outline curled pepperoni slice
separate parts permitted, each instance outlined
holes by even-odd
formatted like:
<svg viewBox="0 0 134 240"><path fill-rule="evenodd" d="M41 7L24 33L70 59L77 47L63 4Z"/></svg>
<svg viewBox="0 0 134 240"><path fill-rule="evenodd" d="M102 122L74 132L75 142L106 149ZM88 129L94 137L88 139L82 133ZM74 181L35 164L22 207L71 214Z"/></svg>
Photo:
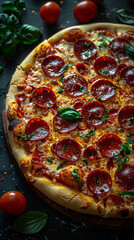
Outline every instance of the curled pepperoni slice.
<svg viewBox="0 0 134 240"><path fill-rule="evenodd" d="M56 101L56 97L53 91L49 88L43 87L39 87L41 88L38 88L33 91L32 98L33 102L38 106L42 108L48 108L46 109L53 107Z"/></svg>
<svg viewBox="0 0 134 240"><path fill-rule="evenodd" d="M54 117L53 122L55 130L61 133L70 132L75 129L76 129L76 128L78 125L78 121L73 121L75 122L67 120L62 118L59 114L56 114Z"/></svg>
<svg viewBox="0 0 134 240"><path fill-rule="evenodd" d="M118 67L117 66L117 62L112 58L108 56L104 56L97 58L94 64L94 68L97 74L105 77L111 77L115 75L117 71Z"/></svg>
<svg viewBox="0 0 134 240"><path fill-rule="evenodd" d="M117 169L115 176L116 183L121 187L125 189L126 190L134 190L134 166L129 164L124 164L119 171Z"/></svg>
<svg viewBox="0 0 134 240"><path fill-rule="evenodd" d="M97 126L102 124L103 123L102 118L105 114L105 107L102 103L95 101L91 102L89 102L83 105L82 112L83 117L84 115L85 121L89 124L87 125L93 126Z"/></svg>
<svg viewBox="0 0 134 240"><path fill-rule="evenodd" d="M41 64L42 68L46 75L48 75L50 77L57 77L61 75L64 71L65 64L64 60L60 57L55 55L51 55L46 57L42 60Z"/></svg>
<svg viewBox="0 0 134 240"><path fill-rule="evenodd" d="M74 74L70 75L64 78L63 87L66 93L67 94L72 97L76 97L81 96L84 94L84 91L87 91L88 86L87 82L82 76Z"/></svg>
<svg viewBox="0 0 134 240"><path fill-rule="evenodd" d="M76 67L77 71L79 71L80 74L84 74L86 70L87 69L85 64L81 63L77 63Z"/></svg>
<svg viewBox="0 0 134 240"><path fill-rule="evenodd" d="M90 42L92 41L85 39L81 39L83 40L77 40L79 41L75 42L74 47L74 52L77 58L83 60L89 60L93 58L96 54L97 53L97 49L93 42Z"/></svg>
<svg viewBox="0 0 134 240"><path fill-rule="evenodd" d="M98 169L95 170L90 172L87 178L87 186L89 190L90 191L94 194L101 195L99 194L104 194L110 191L112 185L112 181L111 177L106 171Z"/></svg>
<svg viewBox="0 0 134 240"><path fill-rule="evenodd" d="M94 97L98 99L99 97L101 100L102 101L106 101L110 99L115 96L116 90L114 87L113 83L111 81L107 80L99 79L101 80L95 80L97 81L93 82L91 89L91 91L94 96Z"/></svg>
<svg viewBox="0 0 134 240"><path fill-rule="evenodd" d="M56 148L56 153L59 157L68 161L71 162L77 161L80 157L81 153L81 148L79 144L74 140L69 138L66 138L62 140L57 143Z"/></svg>
<svg viewBox="0 0 134 240"><path fill-rule="evenodd" d="M92 146L88 146L84 151L83 156L85 157L83 158L87 158L90 162L91 161L95 159L96 159L97 156L97 152L96 148Z"/></svg>
<svg viewBox="0 0 134 240"><path fill-rule="evenodd" d="M126 106L121 109L118 116L118 120L121 127L125 129L134 129L134 106L130 105L128 106Z"/></svg>
<svg viewBox="0 0 134 240"><path fill-rule="evenodd" d="M134 87L134 66L127 66L123 68L121 72L120 77L121 80L126 82L130 87Z"/></svg>
<svg viewBox="0 0 134 240"><path fill-rule="evenodd" d="M27 123L26 128L26 134L29 135L33 135L28 139L31 141L36 141L45 139L48 136L49 132L49 127L47 123L47 122L42 119L38 118L34 118L32 119Z"/></svg>
<svg viewBox="0 0 134 240"><path fill-rule="evenodd" d="M101 154L103 157L107 157L109 158L113 157L114 154L117 155L121 152L122 146L122 142L121 140L117 135L113 134L106 134L102 136L99 140L98 144L99 150Z"/></svg>
<svg viewBox="0 0 134 240"><path fill-rule="evenodd" d="M126 44L130 44L130 43L129 41L124 39L125 38L116 38L110 42L109 47L109 51L112 55L113 56L116 58L123 59L128 59L128 57L125 52L125 46Z"/></svg>

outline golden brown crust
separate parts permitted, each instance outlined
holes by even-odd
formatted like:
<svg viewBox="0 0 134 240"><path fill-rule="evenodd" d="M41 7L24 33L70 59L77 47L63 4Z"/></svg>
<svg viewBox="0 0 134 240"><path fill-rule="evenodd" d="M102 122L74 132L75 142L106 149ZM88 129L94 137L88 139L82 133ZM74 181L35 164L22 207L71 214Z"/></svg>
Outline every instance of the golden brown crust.
<svg viewBox="0 0 134 240"><path fill-rule="evenodd" d="M45 177L41 177L33 176L31 173L30 157L27 156L25 151L24 151L23 147L14 142L13 136L12 132L8 130L8 134L11 147L13 154L21 169L26 178L38 189L49 198L56 202L56 203L61 205L72 210L88 214L92 214L107 217L115 217L120 218L120 210L117 211L117 206L108 206L105 208L103 201L96 202L93 197L87 196L79 192L79 190L74 188L72 189L69 187L52 181ZM7 118L10 120L16 117L16 112L9 103L15 100L15 95L17 91L17 86L21 79L24 79L36 60L36 57L38 53L38 49L40 49L43 44L48 45L46 46L52 45L61 40L65 36L67 32L73 29L80 29L87 32L91 30L100 29L107 29L116 32L119 30L120 32L127 31L133 31L134 27L120 24L100 23L96 23L94 24L90 24L70 27L59 32L47 40L46 40L34 49L18 67L12 78L7 96L6 104L7 114ZM134 210L133 206L129 206L129 212L130 212L128 217L134 217ZM62 181L63 183L65 179L63 177ZM82 175L80 175L80 176L82 180ZM17 105L16 101L14 104ZM23 134L23 131L20 133ZM8 120L7 125L8 127Z"/></svg>

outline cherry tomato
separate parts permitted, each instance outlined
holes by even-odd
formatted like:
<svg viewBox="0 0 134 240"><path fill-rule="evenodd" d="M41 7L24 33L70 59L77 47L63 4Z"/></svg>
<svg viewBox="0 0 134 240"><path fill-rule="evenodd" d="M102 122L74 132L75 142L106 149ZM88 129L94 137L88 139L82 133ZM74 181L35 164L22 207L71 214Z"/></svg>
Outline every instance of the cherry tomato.
<svg viewBox="0 0 134 240"><path fill-rule="evenodd" d="M97 12L97 6L94 2L87 0L82 0L84 1L80 1L74 8L73 12L74 16L77 20L78 21L81 23L86 23L90 21L96 16Z"/></svg>
<svg viewBox="0 0 134 240"><path fill-rule="evenodd" d="M40 16L44 22L49 23L47 24L52 24L56 22L58 19L60 15L60 8L58 4L52 1L49 1L45 3L45 5L44 3L40 9Z"/></svg>
<svg viewBox="0 0 134 240"><path fill-rule="evenodd" d="M99 4L103 2L105 0L90 0L97 4Z"/></svg>
<svg viewBox="0 0 134 240"><path fill-rule="evenodd" d="M17 191L10 191L6 193L1 197L0 202L0 210L1 210L7 214L12 215L18 215L22 213L26 210L27 202L25 196L21 193Z"/></svg>

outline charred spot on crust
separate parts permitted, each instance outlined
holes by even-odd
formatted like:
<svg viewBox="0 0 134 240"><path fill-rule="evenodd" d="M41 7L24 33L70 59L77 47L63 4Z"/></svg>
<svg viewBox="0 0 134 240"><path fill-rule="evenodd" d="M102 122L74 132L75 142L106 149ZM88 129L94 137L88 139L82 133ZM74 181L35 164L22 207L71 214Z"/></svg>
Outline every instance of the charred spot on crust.
<svg viewBox="0 0 134 240"><path fill-rule="evenodd" d="M9 131L12 131L14 126L18 125L17 124L22 122L23 121L18 118L16 118L12 119L9 123Z"/></svg>

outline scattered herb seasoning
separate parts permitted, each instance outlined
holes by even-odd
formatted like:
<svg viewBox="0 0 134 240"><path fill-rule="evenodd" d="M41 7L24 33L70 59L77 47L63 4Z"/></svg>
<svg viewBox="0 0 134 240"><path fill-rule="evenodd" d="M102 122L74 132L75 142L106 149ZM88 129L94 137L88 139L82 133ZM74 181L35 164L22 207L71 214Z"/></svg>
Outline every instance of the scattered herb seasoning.
<svg viewBox="0 0 134 240"><path fill-rule="evenodd" d="M57 93L61 94L63 91L63 87L59 85L60 88L58 92Z"/></svg>
<svg viewBox="0 0 134 240"><path fill-rule="evenodd" d="M93 48L93 43L91 42L89 43L86 41L85 40L83 44L85 44L83 45L89 47L90 50L94 49Z"/></svg>
<svg viewBox="0 0 134 240"><path fill-rule="evenodd" d="M59 73L62 72L66 72L71 65L72 67L72 64L68 63L70 64L68 64L63 68L60 70L59 69Z"/></svg>
<svg viewBox="0 0 134 240"><path fill-rule="evenodd" d="M92 57L91 56L90 52L86 51L87 52L83 52L82 55L88 58Z"/></svg>
<svg viewBox="0 0 134 240"><path fill-rule="evenodd" d="M117 62L120 63L119 59L119 55L117 51L116 54Z"/></svg>
<svg viewBox="0 0 134 240"><path fill-rule="evenodd" d="M90 92L83 90L81 86L79 88L80 91L89 95L90 94L92 94Z"/></svg>
<svg viewBox="0 0 134 240"><path fill-rule="evenodd" d="M86 137L90 138L91 136L95 135L95 132L91 130L92 131L90 131L86 134L80 134L77 130L77 133L80 137L85 138Z"/></svg>
<svg viewBox="0 0 134 240"><path fill-rule="evenodd" d="M67 162L68 161L63 161L57 168L57 170L65 166Z"/></svg>
<svg viewBox="0 0 134 240"><path fill-rule="evenodd" d="M109 44L105 41L104 41L100 43L99 42L98 48L100 52L101 50L102 45L105 47L109 46L107 45Z"/></svg>
<svg viewBox="0 0 134 240"><path fill-rule="evenodd" d="M102 184L100 178L99 178L94 181L94 185L98 185L102 186Z"/></svg>
<svg viewBox="0 0 134 240"><path fill-rule="evenodd" d="M118 196L127 195L134 196L134 191L125 191L117 193Z"/></svg>
<svg viewBox="0 0 134 240"><path fill-rule="evenodd" d="M118 89L119 87L115 85L111 86L115 89Z"/></svg>
<svg viewBox="0 0 134 240"><path fill-rule="evenodd" d="M134 134L128 133L127 132L127 137L133 137L134 135Z"/></svg>
<svg viewBox="0 0 134 240"><path fill-rule="evenodd" d="M49 157L47 159L48 162L53 163L52 159Z"/></svg>
<svg viewBox="0 0 134 240"><path fill-rule="evenodd" d="M98 101L102 102L101 98L99 96Z"/></svg>
<svg viewBox="0 0 134 240"><path fill-rule="evenodd" d="M77 175L77 172L80 170L78 169L74 169L72 173L73 176L75 180L78 184L79 188L81 188L83 184L81 183Z"/></svg>
<svg viewBox="0 0 134 240"><path fill-rule="evenodd" d="M108 116L108 110L105 106L105 114L102 118L102 121L103 123L109 119L110 118L106 116Z"/></svg>
<svg viewBox="0 0 134 240"><path fill-rule="evenodd" d="M108 76L109 73L110 72L106 70L102 71L99 70L98 72L101 74L107 74Z"/></svg>
<svg viewBox="0 0 134 240"><path fill-rule="evenodd" d="M17 137L17 141L21 140L19 139L22 138L25 140L29 140L27 139L30 138L36 134L33 132L28 135L27 134L19 135Z"/></svg>
<svg viewBox="0 0 134 240"><path fill-rule="evenodd" d="M64 76L63 74L62 74L59 80L61 82L63 82Z"/></svg>
<svg viewBox="0 0 134 240"><path fill-rule="evenodd" d="M91 98L87 101L84 103L91 102L93 99L93 97Z"/></svg>
<svg viewBox="0 0 134 240"><path fill-rule="evenodd" d="M105 40L109 42L111 42L111 40L110 40L104 36L101 32L99 32L99 36L100 36Z"/></svg>
<svg viewBox="0 0 134 240"><path fill-rule="evenodd" d="M124 133L124 129L122 128L123 129L119 129L119 132Z"/></svg>

